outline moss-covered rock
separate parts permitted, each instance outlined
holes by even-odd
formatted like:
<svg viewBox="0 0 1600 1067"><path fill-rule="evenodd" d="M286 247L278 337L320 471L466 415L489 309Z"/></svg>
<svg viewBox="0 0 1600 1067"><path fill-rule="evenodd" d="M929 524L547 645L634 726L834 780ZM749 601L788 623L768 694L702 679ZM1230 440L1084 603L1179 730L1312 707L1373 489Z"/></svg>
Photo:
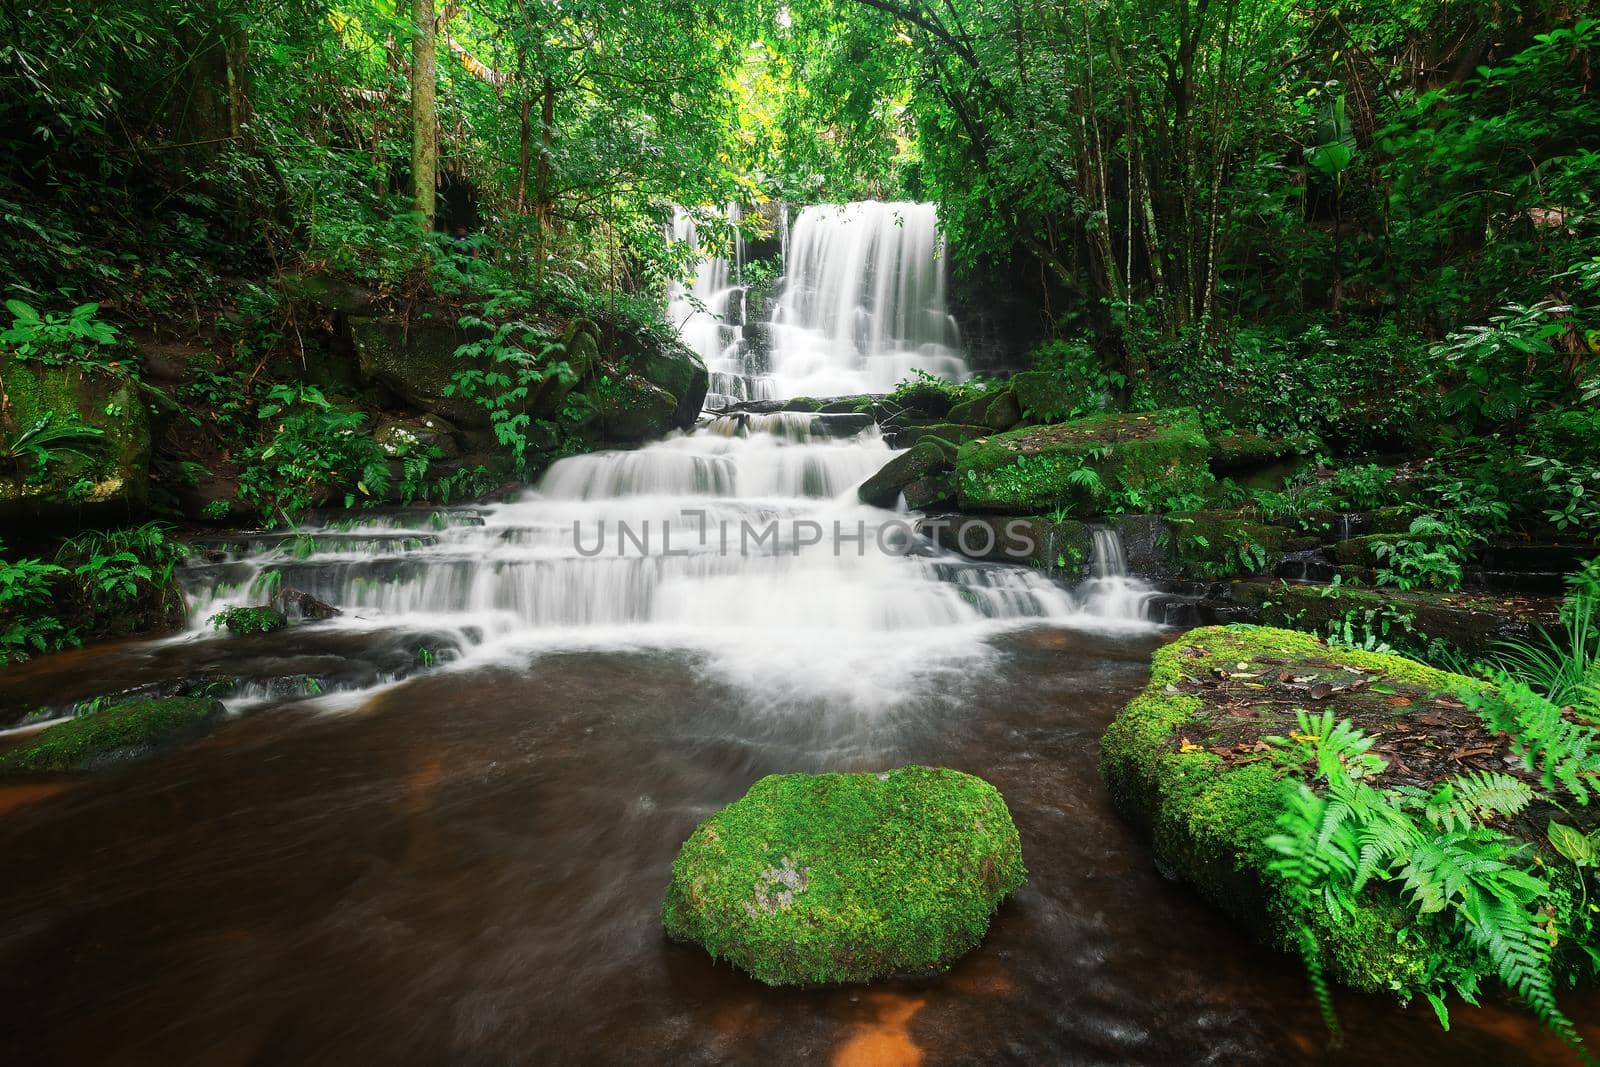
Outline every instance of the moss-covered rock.
<svg viewBox="0 0 1600 1067"><path fill-rule="evenodd" d="M439 415L423 415L402 419L384 419L373 432L373 438L389 457L399 458L420 454L435 459L452 459L460 455L455 428Z"/></svg>
<svg viewBox="0 0 1600 1067"><path fill-rule="evenodd" d="M953 405L946 416L951 423L985 426L992 431L1002 431L1010 429L1022 421L1022 414L1012 387L1008 384L993 388L972 399Z"/></svg>
<svg viewBox="0 0 1600 1067"><path fill-rule="evenodd" d="M1211 435L1208 440L1212 451L1210 463L1213 471L1219 474L1237 474L1312 455L1323 445L1314 434L1293 434L1286 436L1272 436L1245 431Z"/></svg>
<svg viewBox="0 0 1600 1067"><path fill-rule="evenodd" d="M592 391L589 395L597 416L597 424L605 440L630 444L640 443L665 435L677 425L679 400L663 389L639 378L629 377L613 382L606 388Z"/></svg>
<svg viewBox="0 0 1600 1067"><path fill-rule="evenodd" d="M1439 695L1480 684L1397 656L1332 649L1308 634L1246 626L1198 628L1156 652L1149 684L1118 716L1102 738L1100 770L1121 813L1150 832L1157 862L1269 942L1289 948L1297 916L1312 923L1334 976L1363 991L1414 990L1422 986L1437 945L1398 897L1372 892L1352 914L1336 921L1320 910L1307 915L1290 904L1286 889L1267 868L1274 855L1267 843L1283 805L1281 783L1257 747L1264 736L1289 734L1295 727L1294 706L1332 706L1339 717L1396 722L1433 708Z"/></svg>
<svg viewBox="0 0 1600 1067"><path fill-rule="evenodd" d="M1407 631L1415 642L1439 640L1467 654L1484 652L1499 639L1531 637L1536 628L1558 628L1559 598L1503 594L1455 593L1261 581L1240 581L1231 586L1235 602L1258 613L1261 623L1322 633L1349 618L1356 626L1389 632L1393 641Z"/></svg>
<svg viewBox="0 0 1600 1067"><path fill-rule="evenodd" d="M1177 571L1184 576L1204 580L1240 577L1268 572L1282 557L1288 534L1283 528L1254 521L1239 512L1219 511L1172 513L1166 518Z"/></svg>
<svg viewBox="0 0 1600 1067"><path fill-rule="evenodd" d="M1022 417L1032 423L1052 423L1060 421L1081 408L1085 397L1090 394L1090 387L1084 382L1068 379L1059 374L1042 370L1031 370L1014 375L1011 380Z"/></svg>
<svg viewBox="0 0 1600 1067"><path fill-rule="evenodd" d="M466 366L454 353L473 338L466 332L444 318L424 318L409 322L395 316L351 316L346 320L363 381L380 384L409 406L437 414L463 427L489 427L490 413L469 396L446 394L455 373Z"/></svg>
<svg viewBox="0 0 1600 1067"><path fill-rule="evenodd" d="M1081 516L1101 512L1109 499L1124 505L1141 504L1153 511L1165 500L1197 497L1209 486L1208 447L1197 416L1186 408L1138 414L1111 413L1059 425L1024 428L962 444L956 464L961 507L966 511L1045 512L1062 506Z"/></svg>
<svg viewBox="0 0 1600 1067"><path fill-rule="evenodd" d="M957 497L957 489L953 470L945 469L916 480L906 485L902 491L908 510L921 511L943 507L953 507Z"/></svg>
<svg viewBox="0 0 1600 1067"><path fill-rule="evenodd" d="M0 522L57 521L69 518L96 523L113 522L141 514L147 506L152 438L151 420L137 383L131 375L116 369L87 370L73 366L53 367L22 361L9 354L0 354L0 442L18 438L52 412L55 426L72 420L101 431L101 438L82 448L85 455L59 455L41 472L32 467L0 470Z"/></svg>
<svg viewBox="0 0 1600 1067"><path fill-rule="evenodd" d="M893 507L906 486L920 479L949 469L950 465L944 450L931 441L925 441L895 455L877 472L865 480L858 490L858 497L862 502L879 507Z"/></svg>
<svg viewBox="0 0 1600 1067"><path fill-rule="evenodd" d="M759 780L743 798L704 821L685 842L675 862L661 917L669 937L693 942L771 985L865 982L890 976L939 972L980 943L994 909L1025 877L1018 834L999 791L979 778L951 770L912 766L878 774L773 775Z"/></svg>
<svg viewBox="0 0 1600 1067"><path fill-rule="evenodd" d="M672 420L673 427L686 430L693 426L700 413L709 385L709 372L700 357L681 343L674 341L644 345L630 357L628 370L670 395L677 401Z"/></svg>
<svg viewBox="0 0 1600 1067"><path fill-rule="evenodd" d="M964 442L988 437L996 431L984 426L940 422L917 426L907 426L896 430L893 441L899 447L908 448L931 437L957 445Z"/></svg>
<svg viewBox="0 0 1600 1067"><path fill-rule="evenodd" d="M134 758L199 737L213 727L226 713L222 703L212 698L180 697L165 699L131 701L81 716L48 728L15 748L0 752L0 772L54 772L84 769L124 759Z"/></svg>

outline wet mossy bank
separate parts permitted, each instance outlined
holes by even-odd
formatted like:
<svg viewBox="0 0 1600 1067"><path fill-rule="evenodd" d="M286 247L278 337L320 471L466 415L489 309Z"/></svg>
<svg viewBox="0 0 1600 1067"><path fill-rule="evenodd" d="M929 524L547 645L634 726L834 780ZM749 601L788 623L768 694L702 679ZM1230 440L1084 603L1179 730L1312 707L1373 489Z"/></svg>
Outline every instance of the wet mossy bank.
<svg viewBox="0 0 1600 1067"><path fill-rule="evenodd" d="M881 773L772 775L759 780L745 796L697 826L677 856L661 916L669 937L702 945L714 958L725 959L770 986L856 982L941 971L980 942L997 907L1025 878L1019 836L1000 793L982 779L948 769L911 766Z"/></svg>
<svg viewBox="0 0 1600 1067"><path fill-rule="evenodd" d="M143 756L196 739L211 730L226 712L220 700L204 697L177 697L162 699L132 700L88 712L48 728L0 753L0 774L55 772L84 770Z"/></svg>
<svg viewBox="0 0 1600 1067"><path fill-rule="evenodd" d="M1436 987L1442 962L1468 951L1436 914L1422 913L1389 885L1370 884L1346 913L1300 906L1290 885L1271 867L1278 854L1270 842L1286 809L1286 772L1269 757L1269 737L1295 735L1298 709L1347 720L1374 740L1373 752L1388 762L1374 786L1431 789L1455 775L1492 771L1522 775L1504 734L1491 734L1458 696L1483 689L1485 683L1432 668L1399 656L1333 648L1307 634L1250 625L1194 629L1155 653L1149 685L1115 719L1102 738L1100 769L1114 803L1123 816L1148 832L1155 861L1165 875L1186 883L1261 940L1287 950L1300 950L1301 923L1311 930L1328 974L1352 988L1409 997ZM1568 957L1600 949L1600 932L1586 909L1577 871L1550 850L1542 816L1506 824L1550 877L1549 934Z"/></svg>

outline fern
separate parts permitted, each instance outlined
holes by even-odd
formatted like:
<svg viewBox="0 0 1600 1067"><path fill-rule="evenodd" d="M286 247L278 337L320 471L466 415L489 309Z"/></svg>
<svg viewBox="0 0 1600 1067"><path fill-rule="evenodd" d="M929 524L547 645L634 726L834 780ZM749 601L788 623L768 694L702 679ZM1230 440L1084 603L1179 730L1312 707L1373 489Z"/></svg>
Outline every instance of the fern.
<svg viewBox="0 0 1600 1067"><path fill-rule="evenodd" d="M1538 775L1545 789L1563 788L1582 804L1587 804L1592 791L1599 789L1594 779L1600 775L1600 732L1571 720L1560 708L1518 680L1492 668L1487 672L1495 688L1489 692L1463 692L1462 697L1490 731L1509 734L1513 751Z"/></svg>
<svg viewBox="0 0 1600 1067"><path fill-rule="evenodd" d="M1421 811L1428 822L1442 832L1466 830L1495 816L1513 816L1523 811L1534 798L1533 790L1525 783L1507 774L1481 771L1445 780L1431 793L1415 790L1404 790L1405 795Z"/></svg>

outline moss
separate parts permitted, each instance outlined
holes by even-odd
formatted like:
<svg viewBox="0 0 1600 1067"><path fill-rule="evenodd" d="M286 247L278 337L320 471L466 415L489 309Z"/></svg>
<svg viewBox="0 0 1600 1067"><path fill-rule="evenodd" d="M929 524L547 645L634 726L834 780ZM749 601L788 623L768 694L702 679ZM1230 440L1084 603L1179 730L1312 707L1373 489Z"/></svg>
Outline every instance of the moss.
<svg viewBox="0 0 1600 1067"><path fill-rule="evenodd" d="M1023 418L1012 386L1003 385L951 407L947 417L951 423L985 426L992 431L1004 431L1016 426Z"/></svg>
<svg viewBox="0 0 1600 1067"><path fill-rule="evenodd" d="M1022 416L1031 422L1048 423L1059 421L1078 408L1092 391L1092 387L1080 380L1070 379L1051 371L1034 370L1015 374L1011 380Z"/></svg>
<svg viewBox="0 0 1600 1067"><path fill-rule="evenodd" d="M135 378L117 369L86 371L75 366L49 367L21 361L9 354L0 354L0 439L17 436L30 429L48 412L63 420L73 418L102 431L99 450L89 450L90 458L64 456L53 463L43 484L34 486L0 476L0 518L19 522L39 516L51 517L65 509L91 509L121 516L141 512L146 505L153 429Z"/></svg>
<svg viewBox="0 0 1600 1067"><path fill-rule="evenodd" d="M675 862L662 913L664 928L675 939L693 941L771 985L868 981L887 976L941 971L981 941L993 911L1025 878L1018 835L1000 793L982 779L950 770L911 766L880 774L774 775L759 780L744 797L703 822L685 842Z"/></svg>
<svg viewBox="0 0 1600 1067"><path fill-rule="evenodd" d="M1260 466L1264 466L1313 454L1323 447L1321 441L1313 434L1294 434L1284 437L1263 435L1250 432L1234 432L1213 435L1208 438L1212 451L1211 466L1217 473L1234 472Z"/></svg>
<svg viewBox="0 0 1600 1067"><path fill-rule="evenodd" d="M0 755L0 771L52 772L86 768L118 758L135 756L202 735L224 714L223 704L212 698L181 697L127 702L50 727L29 741Z"/></svg>
<svg viewBox="0 0 1600 1067"><path fill-rule="evenodd" d="M814 413L820 411L823 402L815 398L802 396L793 398L785 402L782 407L783 411Z"/></svg>
<svg viewBox="0 0 1600 1067"><path fill-rule="evenodd" d="M1138 414L1110 413L1059 425L1025 428L969 442L960 447L957 464L961 507L976 511L1040 512L1063 506L1082 516L1099 513L1110 503L1136 506L1135 510L1159 510L1164 501L1199 497L1212 483L1206 464L1208 449L1197 415L1185 409ZM1073 477L1082 469L1094 470L1099 486L1097 491Z"/></svg>
<svg viewBox="0 0 1600 1067"><path fill-rule="evenodd" d="M1309 634L1260 627L1232 626L1197 629L1156 653L1149 686L1121 712L1102 738L1101 772L1120 811L1149 830L1161 864L1271 943L1289 947L1293 910L1279 881L1267 869L1273 854L1266 844L1282 808L1280 784L1267 762L1229 763L1206 748L1225 728L1238 729L1231 712L1179 687L1204 682L1214 669L1259 671L1307 661L1379 674L1387 686L1426 696L1480 684L1397 656L1329 648ZM1328 954L1331 971L1348 985L1365 990L1415 990L1423 984L1433 954L1440 950L1436 933L1392 896L1373 892L1355 913L1336 922L1321 912L1308 917ZM1274 733L1271 722L1262 722L1261 733Z"/></svg>
<svg viewBox="0 0 1600 1067"><path fill-rule="evenodd" d="M957 446L965 442L985 438L993 434L993 430L984 426L941 422L918 426L906 427L896 430L895 443L904 448L932 437ZM954 454L950 457L954 463Z"/></svg>
<svg viewBox="0 0 1600 1067"><path fill-rule="evenodd" d="M283 612L269 606L254 607L237 607L228 609L213 616L210 620L214 627L221 627L236 635L264 634L281 630L287 626L287 619Z"/></svg>

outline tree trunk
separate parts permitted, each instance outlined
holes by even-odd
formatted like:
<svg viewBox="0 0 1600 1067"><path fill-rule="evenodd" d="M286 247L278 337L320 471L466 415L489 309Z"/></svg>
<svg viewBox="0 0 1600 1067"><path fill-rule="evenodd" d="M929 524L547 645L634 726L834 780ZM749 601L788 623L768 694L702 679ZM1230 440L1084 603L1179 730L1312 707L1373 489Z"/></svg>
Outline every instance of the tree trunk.
<svg viewBox="0 0 1600 1067"><path fill-rule="evenodd" d="M437 149L436 84L436 19L433 0L413 0L412 118L413 122L412 174L414 190L414 210L420 215L424 229L433 230L436 217Z"/></svg>

